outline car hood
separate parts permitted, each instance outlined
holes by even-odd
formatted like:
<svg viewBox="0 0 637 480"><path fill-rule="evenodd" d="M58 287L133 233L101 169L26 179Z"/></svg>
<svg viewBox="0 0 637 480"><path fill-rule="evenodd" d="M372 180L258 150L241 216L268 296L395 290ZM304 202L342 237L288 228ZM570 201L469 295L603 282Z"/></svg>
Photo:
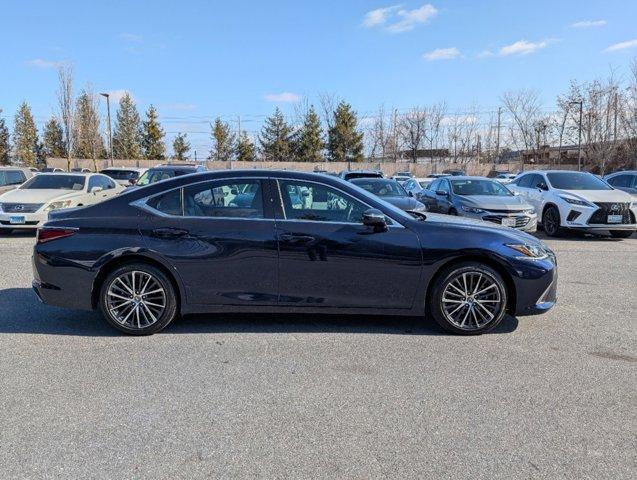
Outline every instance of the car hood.
<svg viewBox="0 0 637 480"><path fill-rule="evenodd" d="M413 210L423 206L424 205L413 197L397 196L383 196L382 199L403 210Z"/></svg>
<svg viewBox="0 0 637 480"><path fill-rule="evenodd" d="M10 203L47 203L52 201L65 200L80 196L85 193L82 191L55 189L17 189L5 193L0 196L0 201Z"/></svg>
<svg viewBox="0 0 637 480"><path fill-rule="evenodd" d="M469 196L456 196L463 204L474 207L487 210L505 210L509 209L514 210L530 209L532 207L528 204L519 196L506 196L484 195L473 195Z"/></svg>
<svg viewBox="0 0 637 480"><path fill-rule="evenodd" d="M558 195L563 194L591 202L631 202L632 198L630 194L621 190L562 190L556 189L555 191Z"/></svg>
<svg viewBox="0 0 637 480"><path fill-rule="evenodd" d="M458 227L458 229L471 229L475 230L477 228L484 231L491 232L497 231L497 233L506 237L513 242L520 242L532 245L539 245L545 247L547 246L535 237L522 231L503 226L493 223L471 218L440 214L430 213L426 214L427 222L432 222L443 224L447 226Z"/></svg>

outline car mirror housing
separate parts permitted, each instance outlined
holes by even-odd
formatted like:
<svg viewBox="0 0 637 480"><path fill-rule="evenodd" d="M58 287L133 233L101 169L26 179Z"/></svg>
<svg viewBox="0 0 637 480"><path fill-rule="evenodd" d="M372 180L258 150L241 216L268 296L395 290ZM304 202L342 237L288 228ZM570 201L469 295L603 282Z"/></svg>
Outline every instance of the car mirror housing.
<svg viewBox="0 0 637 480"><path fill-rule="evenodd" d="M537 184L537 188L543 191L548 191L548 187L545 182L541 182Z"/></svg>
<svg viewBox="0 0 637 480"><path fill-rule="evenodd" d="M362 221L365 226L373 227L375 231L383 231L387 229L387 223L385 215L381 211L377 209L372 208L367 210L363 213Z"/></svg>
<svg viewBox="0 0 637 480"><path fill-rule="evenodd" d="M95 194L100 192L103 191L103 187L97 186L96 186L91 189L91 193Z"/></svg>
<svg viewBox="0 0 637 480"><path fill-rule="evenodd" d="M436 191L436 195L444 196L448 196L448 193L446 191L438 190Z"/></svg>

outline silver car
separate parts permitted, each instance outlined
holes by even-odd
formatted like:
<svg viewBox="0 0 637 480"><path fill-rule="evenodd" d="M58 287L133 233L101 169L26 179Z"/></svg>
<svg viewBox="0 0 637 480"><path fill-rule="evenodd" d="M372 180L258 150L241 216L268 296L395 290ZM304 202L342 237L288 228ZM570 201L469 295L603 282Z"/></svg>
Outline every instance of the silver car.
<svg viewBox="0 0 637 480"><path fill-rule="evenodd" d="M436 179L424 190L418 194L417 198L427 206L428 211L468 217L494 223L528 232L535 232L537 228L537 214L532 206L513 193L498 181L482 177L462 176L455 176Z"/></svg>
<svg viewBox="0 0 637 480"><path fill-rule="evenodd" d="M34 176L35 174L30 168L16 167L0 167L0 194L16 188L26 181Z"/></svg>

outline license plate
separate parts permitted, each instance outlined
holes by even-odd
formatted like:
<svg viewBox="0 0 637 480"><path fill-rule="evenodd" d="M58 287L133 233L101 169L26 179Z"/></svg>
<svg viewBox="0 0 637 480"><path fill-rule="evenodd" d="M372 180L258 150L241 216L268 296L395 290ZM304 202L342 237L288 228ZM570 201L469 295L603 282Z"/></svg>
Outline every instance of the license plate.
<svg viewBox="0 0 637 480"><path fill-rule="evenodd" d="M501 226L514 227L515 227L516 223L516 219L514 218L502 218L501 224L503 225Z"/></svg>
<svg viewBox="0 0 637 480"><path fill-rule="evenodd" d="M607 221L609 224L614 223L612 224L618 223L622 223L623 217L622 215L608 215L607 220Z"/></svg>
<svg viewBox="0 0 637 480"><path fill-rule="evenodd" d="M23 216L10 216L9 221L10 224L25 224L25 217Z"/></svg>

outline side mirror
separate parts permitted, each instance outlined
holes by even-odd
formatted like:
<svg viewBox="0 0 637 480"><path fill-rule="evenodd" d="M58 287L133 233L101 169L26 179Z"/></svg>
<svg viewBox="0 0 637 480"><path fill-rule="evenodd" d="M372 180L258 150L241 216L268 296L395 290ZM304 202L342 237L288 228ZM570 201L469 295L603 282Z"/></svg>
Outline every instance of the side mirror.
<svg viewBox="0 0 637 480"><path fill-rule="evenodd" d="M91 193L96 194L102 191L103 191L103 187L98 186L94 186L96 187L91 188Z"/></svg>
<svg viewBox="0 0 637 480"><path fill-rule="evenodd" d="M409 196L412 197L414 196L413 192L410 190L408 193Z"/></svg>
<svg viewBox="0 0 637 480"><path fill-rule="evenodd" d="M129 178L129 184L132 186L136 184L137 183L137 179L135 179L131 178L130 180Z"/></svg>
<svg viewBox="0 0 637 480"><path fill-rule="evenodd" d="M548 186L543 182L541 182L537 184L537 188L543 191L548 191Z"/></svg>
<svg viewBox="0 0 637 480"><path fill-rule="evenodd" d="M512 191L512 194L515 196L519 196L520 194L520 193L516 191Z"/></svg>
<svg viewBox="0 0 637 480"><path fill-rule="evenodd" d="M437 190L436 193L436 195L443 196L448 196L448 192L440 190Z"/></svg>
<svg viewBox="0 0 637 480"><path fill-rule="evenodd" d="M385 215L381 211L377 209L367 209L363 214L362 222L366 226L373 227L375 231L385 231L387 228L387 223Z"/></svg>

